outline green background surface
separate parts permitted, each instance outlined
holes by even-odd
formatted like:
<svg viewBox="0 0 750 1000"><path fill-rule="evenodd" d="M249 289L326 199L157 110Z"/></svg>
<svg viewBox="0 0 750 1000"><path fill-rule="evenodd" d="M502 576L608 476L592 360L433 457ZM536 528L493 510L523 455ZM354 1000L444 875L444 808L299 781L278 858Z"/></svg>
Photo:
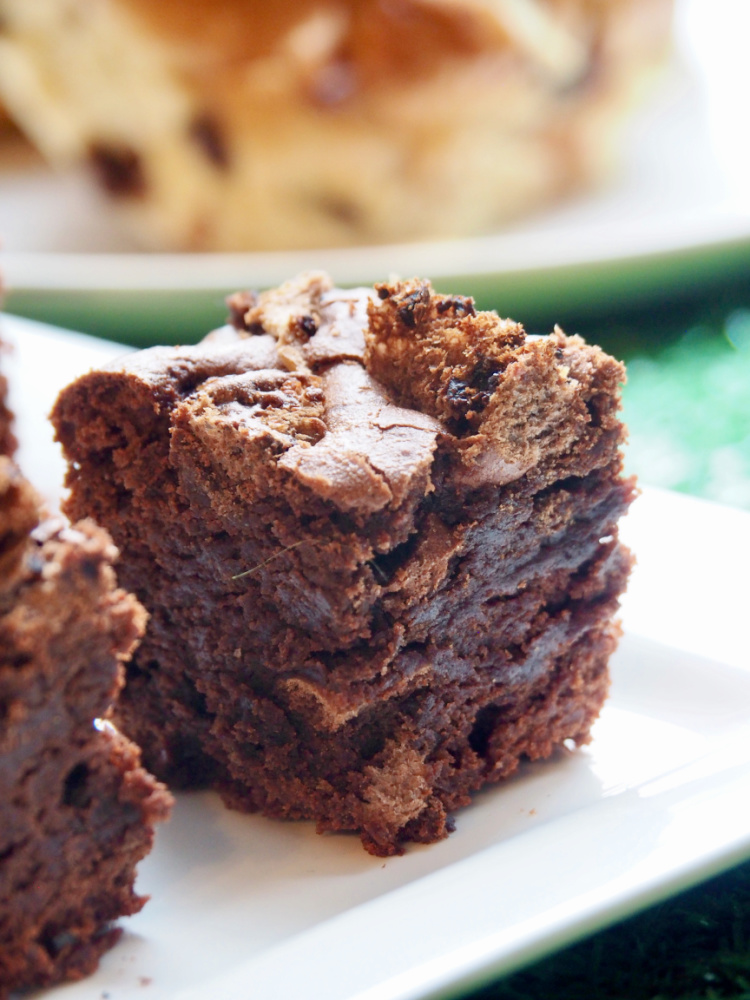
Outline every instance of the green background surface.
<svg viewBox="0 0 750 1000"><path fill-rule="evenodd" d="M656 301L644 309L617 311L589 317L574 318L567 330L581 333L626 361L629 379L624 389L624 411L630 434L626 462L644 483L680 491L750 510L750 271L748 277L711 287L708 292Z"/></svg>

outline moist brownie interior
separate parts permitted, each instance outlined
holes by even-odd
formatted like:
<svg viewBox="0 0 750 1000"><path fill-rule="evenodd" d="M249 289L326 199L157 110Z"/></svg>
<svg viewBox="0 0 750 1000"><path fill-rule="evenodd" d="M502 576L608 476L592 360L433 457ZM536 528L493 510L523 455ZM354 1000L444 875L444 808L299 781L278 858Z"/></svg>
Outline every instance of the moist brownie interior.
<svg viewBox="0 0 750 1000"><path fill-rule="evenodd" d="M232 322L194 347L149 349L82 378L61 394L52 417L70 463L68 512L74 519L88 514L107 527L122 551L121 580L146 605L151 617L146 637L127 667L127 684L117 709L118 724L143 747L147 767L178 786L215 786L230 805L276 817L315 819L319 831L356 830L367 850L380 856L400 852L407 841L434 842L452 829L451 813L482 786L513 773L522 758L548 757L564 740L585 743L608 690L607 662L619 638L614 616L632 560L617 538L617 522L634 496L634 483L622 476L623 427L617 416L623 367L599 349L556 330L548 337L528 337L517 323L476 311L471 299L436 294L427 281L396 282L369 290L341 291L323 274L307 274L269 293L241 293L230 299Z"/></svg>
<svg viewBox="0 0 750 1000"><path fill-rule="evenodd" d="M95 970L100 954L120 935L111 921L138 911L146 900L133 891L135 865L151 848L154 822L166 817L172 799L163 787L142 769L137 749L105 719L122 683L122 663L142 633L147 615L134 598L116 587L111 564L116 552L107 533L88 521L67 528L54 521L37 526L37 497L10 460L0 457L0 998L9 992L78 978Z"/></svg>

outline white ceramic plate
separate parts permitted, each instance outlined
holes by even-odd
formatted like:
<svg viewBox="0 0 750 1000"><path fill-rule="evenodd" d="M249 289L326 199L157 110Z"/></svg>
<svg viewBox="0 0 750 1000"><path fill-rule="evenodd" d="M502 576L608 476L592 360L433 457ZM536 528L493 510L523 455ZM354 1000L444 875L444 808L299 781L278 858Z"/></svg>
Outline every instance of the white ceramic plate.
<svg viewBox="0 0 750 1000"><path fill-rule="evenodd" d="M652 102L633 120L626 139L626 154L620 171L608 186L495 235L459 241L302 252L182 255L133 254L95 194L76 173L56 178L42 168L0 173L0 234L6 251L1 262L10 291L8 309L112 336L186 340L205 331L222 320L224 294L239 288L275 285L302 269L325 267L340 284L372 283L393 273L429 275L442 289L477 295L478 300L523 320L550 315L564 323L567 313L625 297L630 301L746 268L750 262L750 68L745 42L750 33L750 4L745 0L676 0L675 60Z"/></svg>
<svg viewBox="0 0 750 1000"><path fill-rule="evenodd" d="M613 691L588 748L523 768L518 776L480 796L457 816L457 832L437 845L410 848L405 857L383 860L366 855L355 836L316 836L310 823L287 824L227 811L212 794L179 796L173 820L159 832L154 852L141 866L137 889L153 895L142 914L123 922L126 934L91 979L45 993L56 1000L278 1000L407 1000L448 995L515 967L750 856L750 658L746 634L750 525L749 514L668 493L649 490L637 501L622 530L639 559L624 606L626 634L613 662ZM61 461L44 418L58 390L74 376L117 355L123 348L5 316L0 319L0 334L13 345L5 365L13 382L21 442L20 461L52 502L60 493Z"/></svg>

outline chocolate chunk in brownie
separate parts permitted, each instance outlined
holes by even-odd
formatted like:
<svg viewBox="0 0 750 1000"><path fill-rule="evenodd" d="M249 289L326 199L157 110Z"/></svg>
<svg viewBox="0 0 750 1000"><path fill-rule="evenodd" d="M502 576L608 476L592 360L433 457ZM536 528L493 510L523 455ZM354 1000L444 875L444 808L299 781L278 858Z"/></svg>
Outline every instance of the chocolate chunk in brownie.
<svg viewBox="0 0 750 1000"><path fill-rule="evenodd" d="M544 758L565 741L585 743L608 690L607 663L619 636L614 617L632 560L617 538L617 522L634 495L634 484L622 476L619 388L624 368L600 350L557 330L548 337L527 337L520 325L476 310L470 299L437 295L427 282L417 280L352 291L337 290L326 276L313 273L270 292L232 297L232 323L193 347L147 350L79 380L61 394L52 416L69 460L70 515L91 515L106 525L122 550L121 575L152 615L146 637L129 666L117 717L159 776L189 785L213 785L231 805L277 817L315 819L319 830L356 830L368 851L387 856L409 841L431 842L447 834L454 809L469 803L472 792L513 772L522 758Z"/></svg>
<svg viewBox="0 0 750 1000"><path fill-rule="evenodd" d="M93 971L102 952L115 942L119 933L112 922L139 910L146 900L133 891L135 865L151 848L154 823L167 817L170 794L141 767L138 749L115 729L107 716L122 684L122 666L144 629L146 614L134 598L116 587L112 565L116 552L108 535L88 520L67 528L60 522L37 523L37 497L9 459L0 458L0 994L80 977Z"/></svg>

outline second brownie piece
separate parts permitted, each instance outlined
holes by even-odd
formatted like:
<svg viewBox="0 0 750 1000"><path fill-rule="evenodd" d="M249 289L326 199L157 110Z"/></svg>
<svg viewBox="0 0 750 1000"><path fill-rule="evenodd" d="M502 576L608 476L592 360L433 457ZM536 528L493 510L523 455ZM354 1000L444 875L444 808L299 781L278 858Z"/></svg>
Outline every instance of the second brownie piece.
<svg viewBox="0 0 750 1000"><path fill-rule="evenodd" d="M607 662L619 635L612 619L632 561L617 540L617 521L633 497L633 484L621 475L622 426L617 417L622 365L573 336L527 337L520 325L475 310L471 300L435 294L427 282L415 281L350 292L335 289L325 275L308 275L261 296L245 293L231 299L233 323L194 347L147 350L82 378L62 394L52 415L70 463L70 517L93 516L109 529L122 552L120 577L151 612L149 631L130 665L118 715L123 729L143 747L147 766L172 783L216 786L231 805L279 817L315 819L320 830L357 830L367 850L384 855L399 852L406 840L433 842L451 829L450 813L482 785L513 773L521 758L547 757L563 741L585 742L608 690Z"/></svg>
<svg viewBox="0 0 750 1000"><path fill-rule="evenodd" d="M146 614L134 598L117 587L113 567L116 552L107 533L88 520L69 527L49 519L38 525L38 496L9 459L0 456L0 999L13 992L80 978L93 972L101 955L118 939L120 931L112 922L139 911L147 899L134 891L135 866L151 850L155 823L167 818L171 804L170 794L141 767L137 748L113 728L107 717L122 683L122 664L144 630Z"/></svg>

